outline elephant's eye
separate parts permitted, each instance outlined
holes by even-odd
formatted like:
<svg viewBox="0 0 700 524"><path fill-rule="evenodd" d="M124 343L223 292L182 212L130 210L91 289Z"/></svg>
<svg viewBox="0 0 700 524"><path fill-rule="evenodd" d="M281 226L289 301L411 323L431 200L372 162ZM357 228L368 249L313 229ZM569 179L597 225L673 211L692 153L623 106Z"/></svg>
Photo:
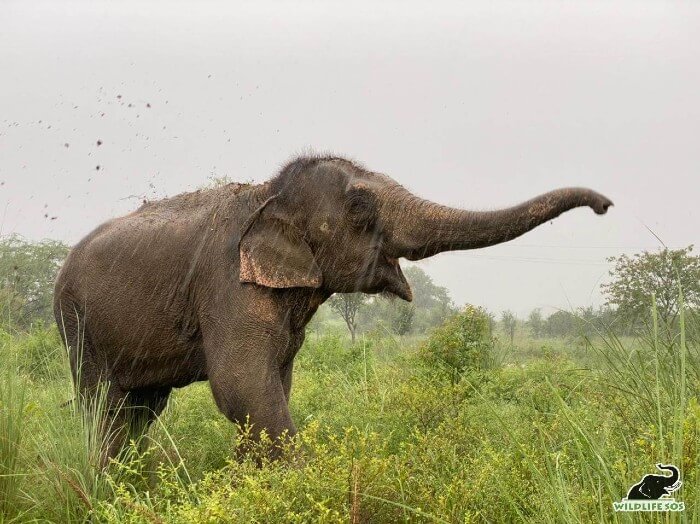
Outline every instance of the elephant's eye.
<svg viewBox="0 0 700 524"><path fill-rule="evenodd" d="M374 194L363 188L352 188L347 191L346 212L349 220L353 228L367 231L375 228L377 221L377 200Z"/></svg>

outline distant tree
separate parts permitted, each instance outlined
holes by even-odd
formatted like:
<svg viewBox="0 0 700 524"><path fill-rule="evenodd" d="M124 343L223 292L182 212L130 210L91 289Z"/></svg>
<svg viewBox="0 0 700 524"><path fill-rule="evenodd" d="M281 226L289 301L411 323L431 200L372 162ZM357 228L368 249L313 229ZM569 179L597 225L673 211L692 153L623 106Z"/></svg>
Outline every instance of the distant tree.
<svg viewBox="0 0 700 524"><path fill-rule="evenodd" d="M658 316L665 326L671 327L678 318L680 308L679 291L682 290L684 302L690 309L700 307L700 256L692 255L693 245L676 250L664 249L654 253L646 251L630 256L624 254L617 257L609 257L609 261L615 264L614 268L610 271L611 281L600 286L607 297L606 305L617 308L617 314L629 322L638 325L648 319L653 295L655 297Z"/></svg>
<svg viewBox="0 0 700 524"><path fill-rule="evenodd" d="M317 311L306 326L306 333L308 334L312 333L317 334L321 333L324 329L326 323L329 319L329 317L334 316L334 312L330 308L323 306L317 310Z"/></svg>
<svg viewBox="0 0 700 524"><path fill-rule="evenodd" d="M26 330L34 322L50 322L53 317L52 297L55 278L58 271L69 250L68 246L60 242L47 240L35 243L27 241L16 235L0 238L0 324Z"/></svg>
<svg viewBox="0 0 700 524"><path fill-rule="evenodd" d="M410 266L403 272L412 289L414 298L411 303L392 297L385 297L381 295L373 295L358 313L357 321L358 329L364 331L378 328L385 331L391 331L398 334L422 333L441 324L457 312L446 288L436 285L429 276L419 266Z"/></svg>
<svg viewBox="0 0 700 524"><path fill-rule="evenodd" d="M598 308L595 315L595 325L598 333L614 333L618 335L632 335L634 332L634 325L627 323L624 319L620 317L615 309L607 305L605 305Z"/></svg>
<svg viewBox="0 0 700 524"><path fill-rule="evenodd" d="M629 335L630 331L627 325L619 319L615 311L605 305L596 309L590 306L579 308L575 311L557 311L542 321L541 334L554 337L591 337L596 335L613 333L617 335ZM530 319L527 324L530 325Z"/></svg>
<svg viewBox="0 0 700 524"><path fill-rule="evenodd" d="M427 309L437 306L447 309L453 307L447 288L435 284L432 279L423 269L418 266L410 266L405 269L404 274L410 284L414 294L414 302L416 307Z"/></svg>
<svg viewBox="0 0 700 524"><path fill-rule="evenodd" d="M507 310L502 313L501 320L505 334L510 338L511 345L513 344L515 331L517 322L515 315L511 311Z"/></svg>
<svg viewBox="0 0 700 524"><path fill-rule="evenodd" d="M497 323L495 313L484 310L484 313L486 316L489 329L489 333L492 337L493 336L495 332Z"/></svg>
<svg viewBox="0 0 700 524"><path fill-rule="evenodd" d="M413 291L414 299L412 303L415 309L415 313L412 325L414 330L422 332L441 324L448 318L458 312L446 288L435 284L431 277L419 266L410 266L405 269L404 273Z"/></svg>
<svg viewBox="0 0 700 524"><path fill-rule="evenodd" d="M392 319L392 328L395 333L399 335L405 335L409 333L412 327L416 311L416 306L410 303L404 302L403 301L394 307L394 315Z"/></svg>
<svg viewBox="0 0 700 524"><path fill-rule="evenodd" d="M527 326L530 330L533 337L538 338L542 336L544 329L544 322L541 311L539 308L532 310L526 323Z"/></svg>
<svg viewBox="0 0 700 524"><path fill-rule="evenodd" d="M220 188L225 186L233 182L235 182L227 175L218 175L213 172L212 171L210 175L207 179L207 182L204 188Z"/></svg>
<svg viewBox="0 0 700 524"><path fill-rule="evenodd" d="M345 322L351 335L351 339L354 344L357 331L357 314L366 304L368 299L367 295L360 293L337 293L330 297L328 304L330 308L339 314Z"/></svg>
<svg viewBox="0 0 700 524"><path fill-rule="evenodd" d="M575 315L567 311L560 310L552 314L546 319L544 329L545 333L549 336L558 337L568 336L577 333L579 325Z"/></svg>
<svg viewBox="0 0 700 524"><path fill-rule="evenodd" d="M594 336L598 334L603 334L612 333L624 335L629 335L631 332L628 325L623 321L622 323L614 310L607 306L602 306L595 310L592 306L577 308L576 317L579 322L579 327L577 335Z"/></svg>
<svg viewBox="0 0 700 524"><path fill-rule="evenodd" d="M213 170L207 178L207 182L200 188L205 190L210 189L218 189L231 184L253 185L255 183L253 179L249 179L242 181L233 179L227 175L217 175Z"/></svg>

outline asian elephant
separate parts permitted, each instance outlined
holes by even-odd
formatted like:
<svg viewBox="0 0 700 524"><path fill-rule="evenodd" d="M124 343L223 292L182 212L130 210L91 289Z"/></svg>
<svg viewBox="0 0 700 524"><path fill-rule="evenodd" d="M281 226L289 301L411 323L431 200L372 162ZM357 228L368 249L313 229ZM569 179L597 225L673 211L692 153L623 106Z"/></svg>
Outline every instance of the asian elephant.
<svg viewBox="0 0 700 524"><path fill-rule="evenodd" d="M165 407L172 388L208 379L217 406L234 423L251 422L253 439L264 429L274 440L296 432L288 407L294 357L302 344L305 327L319 306L334 293L348 292L385 293L410 301L413 295L399 265L399 259L420 260L445 251L474 249L509 241L575 207L586 206L603 215L613 202L590 189L570 188L552 191L507 209L479 212L450 208L421 199L384 174L372 172L351 161L331 156L305 156L291 161L272 179L260 185L231 184L146 203L134 212L101 225L73 248L56 280L54 307L56 319L69 353L75 382L84 397L101 383L108 384L108 401L116 427L127 428L113 434L108 455L117 453L129 428L143 430Z"/></svg>
<svg viewBox="0 0 700 524"><path fill-rule="evenodd" d="M644 476L641 481L630 488L626 497L628 500L651 499L659 499L662 495L666 495L678 489L682 483L679 479L679 471L675 466L671 465L656 464L657 469L671 471L671 476L653 474L649 474Z"/></svg>

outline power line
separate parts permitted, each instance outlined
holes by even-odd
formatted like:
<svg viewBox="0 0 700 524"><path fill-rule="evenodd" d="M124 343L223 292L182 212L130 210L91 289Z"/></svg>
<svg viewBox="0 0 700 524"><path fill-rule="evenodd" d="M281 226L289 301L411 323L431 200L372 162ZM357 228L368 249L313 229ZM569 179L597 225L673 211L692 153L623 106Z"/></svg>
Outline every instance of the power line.
<svg viewBox="0 0 700 524"><path fill-rule="evenodd" d="M524 262L547 263L555 263L567 265L583 265L610 266L610 263L598 261L588 260L558 259L539 257L517 257L485 255L479 255L473 254L469 257L477 258L500 261L513 261Z"/></svg>
<svg viewBox="0 0 700 524"><path fill-rule="evenodd" d="M514 247L537 248L575 249L616 249L639 250L650 250L665 249L661 246L652 246L654 247L646 246L582 246L548 245L524 244L503 244L504 247ZM670 247L669 245L668 249L680 249L688 246Z"/></svg>

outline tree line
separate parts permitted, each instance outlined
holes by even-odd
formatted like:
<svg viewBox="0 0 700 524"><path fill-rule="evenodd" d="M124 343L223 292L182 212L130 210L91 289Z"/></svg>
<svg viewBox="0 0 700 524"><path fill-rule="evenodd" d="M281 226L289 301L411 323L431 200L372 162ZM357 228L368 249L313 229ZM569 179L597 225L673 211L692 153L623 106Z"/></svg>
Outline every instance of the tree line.
<svg viewBox="0 0 700 524"><path fill-rule="evenodd" d="M500 320L500 327L505 337L512 342L516 333L524 331L532 338L582 336L593 336L600 333L612 333L623 336L635 334L635 329L625 322L614 309L606 306L602 306L596 309L592 307L581 307L572 311L562 310L556 311L545 317L540 308L533 309L525 319L519 319L510 311L503 311Z"/></svg>
<svg viewBox="0 0 700 524"><path fill-rule="evenodd" d="M540 309L533 310L526 319L518 319L511 311L504 311L499 319L504 335L512 340L517 330L525 328L532 337L590 336L600 332L630 335L638 334L651 320L652 303L660 328L674 328L679 321L681 306L691 315L700 311L700 256L693 254L693 245L678 249L664 249L608 258L612 267L607 281L600 286L607 302L599 308L588 307L570 311L557 311L545 318ZM438 285L418 266L409 266L404 273L413 290L414 299L411 303L378 295L371 296L360 293L336 294L322 307L310 327L314 329L328 321L343 322L353 339L361 332L376 330L401 335L425 333L455 314L457 309L446 288ZM50 240L35 243L14 235L0 238L0 328L25 330L38 323L49 323L53 320L52 297L55 277L70 248L62 242ZM492 330L498 324L495 315L489 317Z"/></svg>
<svg viewBox="0 0 700 524"><path fill-rule="evenodd" d="M25 330L38 323L48 323L53 321L53 311L52 300L55 277L69 251L69 246L55 240L46 240L39 242L30 242L16 235L0 237L0 327Z"/></svg>
<svg viewBox="0 0 700 524"><path fill-rule="evenodd" d="M372 296L360 293L335 294L328 301L326 307L345 322L353 342L359 332L378 330L399 335L405 335L415 333L425 333L430 329L443 323L446 319L455 314L457 310L446 288L435 284L431 278L419 266L411 266L405 269L404 274L412 289L414 298L410 303L399 299L377 295Z"/></svg>
<svg viewBox="0 0 700 524"><path fill-rule="evenodd" d="M502 312L501 325L504 332L512 340L517 326L527 329L532 337L592 336L602 333L612 333L619 336L635 335L652 327L654 315L657 320L657 328L666 333L675 333L680 319L681 307L688 316L700 314L700 256L693 255L693 245L678 249L663 249L656 252L646 251L632 255L623 255L607 258L614 265L609 273L609 280L600 286L606 301L600 308L582 307L572 311L557 311L544 318L540 309L534 309L525 320L521 321L510 311Z"/></svg>

